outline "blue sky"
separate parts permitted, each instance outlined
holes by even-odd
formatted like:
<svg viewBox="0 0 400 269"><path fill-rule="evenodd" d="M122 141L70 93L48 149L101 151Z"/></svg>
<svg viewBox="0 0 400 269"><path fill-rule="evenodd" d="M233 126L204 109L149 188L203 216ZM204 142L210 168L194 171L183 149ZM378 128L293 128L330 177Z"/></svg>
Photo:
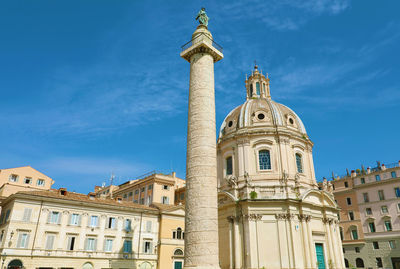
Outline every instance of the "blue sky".
<svg viewBox="0 0 400 269"><path fill-rule="evenodd" d="M117 176L117 184L152 170L158 170L167 173L174 169L180 177L185 177L185 153L189 64L179 57L180 46L188 41L197 24L194 18L200 7L205 6L210 19L209 27L216 41L224 47L224 59L215 65L217 129L227 113L245 100L244 78L251 70L255 59L262 71L270 73L272 98L292 108L302 119L314 144L314 158L317 180L334 173L344 174L346 168L355 169L361 165L374 166L376 159L386 164L399 160L400 70L400 15L400 1L355 1L343 0L275 1L257 0L244 2L232 1L112 1L97 0L76 1L1 1L0 6L0 118L2 125L0 136L0 168L30 165L57 180L54 187L64 186L71 190L87 192L108 179L112 170Z"/></svg>

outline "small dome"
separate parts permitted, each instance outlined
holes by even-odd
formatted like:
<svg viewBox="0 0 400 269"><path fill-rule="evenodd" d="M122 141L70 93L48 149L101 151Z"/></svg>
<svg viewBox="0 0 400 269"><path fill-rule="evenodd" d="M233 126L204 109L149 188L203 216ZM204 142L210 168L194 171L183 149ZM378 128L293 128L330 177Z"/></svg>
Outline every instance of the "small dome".
<svg viewBox="0 0 400 269"><path fill-rule="evenodd" d="M241 130L242 128L257 127L285 127L292 131L297 131L306 136L306 131L303 123L296 113L286 106L271 100L269 88L269 79L258 72L257 65L251 76L246 80L247 96L246 102L232 110L225 118L220 128L219 139L220 139L225 135Z"/></svg>

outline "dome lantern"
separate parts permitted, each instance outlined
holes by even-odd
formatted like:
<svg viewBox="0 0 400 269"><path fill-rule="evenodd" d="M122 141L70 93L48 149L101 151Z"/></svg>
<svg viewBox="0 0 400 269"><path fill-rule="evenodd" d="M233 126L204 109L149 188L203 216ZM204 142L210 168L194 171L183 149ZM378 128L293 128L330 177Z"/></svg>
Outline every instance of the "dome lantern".
<svg viewBox="0 0 400 269"><path fill-rule="evenodd" d="M265 99L271 99L268 74L266 78L262 73L263 72L259 72L257 64L255 64L254 69L249 77L245 81L247 93L247 100L252 99L262 98Z"/></svg>

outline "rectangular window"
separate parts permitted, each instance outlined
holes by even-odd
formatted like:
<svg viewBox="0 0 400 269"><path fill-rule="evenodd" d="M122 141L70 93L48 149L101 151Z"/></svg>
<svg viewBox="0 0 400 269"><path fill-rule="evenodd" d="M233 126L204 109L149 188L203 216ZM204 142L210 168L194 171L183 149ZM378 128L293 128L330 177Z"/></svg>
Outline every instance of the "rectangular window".
<svg viewBox="0 0 400 269"><path fill-rule="evenodd" d="M375 233L376 231L375 225L374 222L369 222L369 229L371 233Z"/></svg>
<svg viewBox="0 0 400 269"><path fill-rule="evenodd" d="M359 239L358 238L358 233L356 229L352 229L354 230L351 230L352 239L355 240Z"/></svg>
<svg viewBox="0 0 400 269"><path fill-rule="evenodd" d="M152 230L152 221L147 221L146 224L146 232L151 232Z"/></svg>
<svg viewBox="0 0 400 269"><path fill-rule="evenodd" d="M378 190L378 196L380 201L385 200L384 191L382 190Z"/></svg>
<svg viewBox="0 0 400 269"><path fill-rule="evenodd" d="M230 156L226 158L226 175L232 175L233 170L232 157L233 156Z"/></svg>
<svg viewBox="0 0 400 269"><path fill-rule="evenodd" d="M181 193L180 194L180 199L181 201L184 200L185 193L183 192Z"/></svg>
<svg viewBox="0 0 400 269"><path fill-rule="evenodd" d="M31 184L32 182L32 178L30 177L25 177L24 182L26 184Z"/></svg>
<svg viewBox="0 0 400 269"><path fill-rule="evenodd" d="M354 220L354 212L353 211L349 211L348 215L349 213L349 220Z"/></svg>
<svg viewBox="0 0 400 269"><path fill-rule="evenodd" d="M139 194L139 189L136 189L135 192L135 194Z"/></svg>
<svg viewBox="0 0 400 269"><path fill-rule="evenodd" d="M144 205L145 199L143 198L140 199L140 204Z"/></svg>
<svg viewBox="0 0 400 269"><path fill-rule="evenodd" d="M69 224L74 226L78 226L80 223L80 215L76 213L72 213L74 214L70 215L70 222Z"/></svg>
<svg viewBox="0 0 400 269"><path fill-rule="evenodd" d="M125 230L126 232L130 232L131 230L131 219L125 219Z"/></svg>
<svg viewBox="0 0 400 269"><path fill-rule="evenodd" d="M129 197L132 197L133 196L133 192L129 192Z"/></svg>
<svg viewBox="0 0 400 269"><path fill-rule="evenodd" d="M142 189L141 187L141 192L144 192L145 190L144 186Z"/></svg>
<svg viewBox="0 0 400 269"><path fill-rule="evenodd" d="M258 152L259 162L259 169L262 170L271 170L271 166L270 153L268 150L261 150Z"/></svg>
<svg viewBox="0 0 400 269"><path fill-rule="evenodd" d="M368 193L363 193L363 198L365 203L369 202L369 197Z"/></svg>
<svg viewBox="0 0 400 269"><path fill-rule="evenodd" d="M21 232L23 233L19 233L17 244L17 248L26 248L28 247L29 239L29 234L25 232Z"/></svg>
<svg viewBox="0 0 400 269"><path fill-rule="evenodd" d="M152 190L153 188L153 184L152 184L148 186L148 190Z"/></svg>
<svg viewBox="0 0 400 269"><path fill-rule="evenodd" d="M347 181L345 182L344 183L345 188L348 188L348 182Z"/></svg>
<svg viewBox="0 0 400 269"><path fill-rule="evenodd" d="M376 263L378 268L382 268L383 266L382 258L378 257L376 257Z"/></svg>
<svg viewBox="0 0 400 269"><path fill-rule="evenodd" d="M124 240L123 251L125 253L131 253L132 251L132 240L126 240L128 239Z"/></svg>
<svg viewBox="0 0 400 269"><path fill-rule="evenodd" d="M70 236L69 238L68 236L67 250L74 250L74 249L76 238L75 236Z"/></svg>
<svg viewBox="0 0 400 269"><path fill-rule="evenodd" d="M398 187L397 187L393 190L395 190L395 194L397 198L400 198L400 188Z"/></svg>
<svg viewBox="0 0 400 269"><path fill-rule="evenodd" d="M352 198L348 197L346 199L347 205L351 205L352 204L351 199Z"/></svg>
<svg viewBox="0 0 400 269"><path fill-rule="evenodd" d="M115 229L116 227L116 218L114 217L109 217L108 219L107 228L111 229Z"/></svg>
<svg viewBox="0 0 400 269"><path fill-rule="evenodd" d="M394 240L389 240L389 245L391 249L396 249L396 241Z"/></svg>
<svg viewBox="0 0 400 269"><path fill-rule="evenodd" d="M23 217L22 221L26 222L30 222L32 210L31 208L25 208L24 211Z"/></svg>
<svg viewBox="0 0 400 269"><path fill-rule="evenodd" d="M105 242L104 247L104 251L107 252L112 252L112 248L113 240L111 239L106 239Z"/></svg>
<svg viewBox="0 0 400 269"><path fill-rule="evenodd" d="M373 249L379 249L379 243L376 241L374 241L373 244Z"/></svg>
<svg viewBox="0 0 400 269"><path fill-rule="evenodd" d="M387 214L388 213L388 209L387 206L382 206L381 209L381 211L383 214Z"/></svg>
<svg viewBox="0 0 400 269"><path fill-rule="evenodd" d="M97 227L98 225L98 216L91 216L90 221L90 227Z"/></svg>
<svg viewBox="0 0 400 269"><path fill-rule="evenodd" d="M6 211L5 218L5 222L7 222L9 220L11 212L11 209L9 209Z"/></svg>
<svg viewBox="0 0 400 269"><path fill-rule="evenodd" d="M396 178L396 172L394 171L391 172L391 177L394 178Z"/></svg>
<svg viewBox="0 0 400 269"><path fill-rule="evenodd" d="M45 249L48 250L52 250L54 246L55 235L53 234L48 234L46 240L46 244Z"/></svg>
<svg viewBox="0 0 400 269"><path fill-rule="evenodd" d="M86 248L84 248L88 251L94 251L96 250L96 246L97 240L94 238L87 238L86 241Z"/></svg>
<svg viewBox="0 0 400 269"><path fill-rule="evenodd" d="M376 181L380 181L381 180L380 175L376 175L376 177L375 175Z"/></svg>
<svg viewBox="0 0 400 269"><path fill-rule="evenodd" d="M356 253L360 253L360 248L359 247L355 247L355 251Z"/></svg>
<svg viewBox="0 0 400 269"><path fill-rule="evenodd" d="M372 209L370 208L366 208L366 215L372 215Z"/></svg>
<svg viewBox="0 0 400 269"><path fill-rule="evenodd" d="M123 195L124 200L125 199L128 197L126 193Z"/></svg>
<svg viewBox="0 0 400 269"><path fill-rule="evenodd" d="M169 197L165 196L163 196L162 199L162 204L169 204Z"/></svg>
<svg viewBox="0 0 400 269"><path fill-rule="evenodd" d="M385 222L384 220L384 223L386 231L392 231L392 225L390 220L386 220Z"/></svg>
<svg viewBox="0 0 400 269"><path fill-rule="evenodd" d="M19 176L15 174L11 174L9 177L9 181L12 182L17 182L19 177Z"/></svg>
<svg viewBox="0 0 400 269"><path fill-rule="evenodd" d="M49 216L48 223L55 224L59 224L60 222L60 212L55 211L51 211L49 214Z"/></svg>
<svg viewBox="0 0 400 269"><path fill-rule="evenodd" d="M148 254L152 254L152 242L149 241L145 241L144 244L144 253Z"/></svg>
<svg viewBox="0 0 400 269"><path fill-rule="evenodd" d="M163 190L169 190L169 186L167 185L163 185Z"/></svg>
<svg viewBox="0 0 400 269"><path fill-rule="evenodd" d="M45 180L41 179L38 179L37 182L37 186L44 186L45 184Z"/></svg>
<svg viewBox="0 0 400 269"><path fill-rule="evenodd" d="M360 178L360 180L361 184L365 184L365 178Z"/></svg>

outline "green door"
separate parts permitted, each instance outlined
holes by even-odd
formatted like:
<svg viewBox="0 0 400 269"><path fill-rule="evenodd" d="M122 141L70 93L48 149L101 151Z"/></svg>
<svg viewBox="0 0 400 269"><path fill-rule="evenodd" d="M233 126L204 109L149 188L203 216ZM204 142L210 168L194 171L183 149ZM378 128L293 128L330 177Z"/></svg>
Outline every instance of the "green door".
<svg viewBox="0 0 400 269"><path fill-rule="evenodd" d="M175 261L174 265L174 269L182 269L182 261Z"/></svg>
<svg viewBox="0 0 400 269"><path fill-rule="evenodd" d="M325 260L324 255L323 244L317 244L319 243L315 244L317 260L318 264L318 269L325 269Z"/></svg>

